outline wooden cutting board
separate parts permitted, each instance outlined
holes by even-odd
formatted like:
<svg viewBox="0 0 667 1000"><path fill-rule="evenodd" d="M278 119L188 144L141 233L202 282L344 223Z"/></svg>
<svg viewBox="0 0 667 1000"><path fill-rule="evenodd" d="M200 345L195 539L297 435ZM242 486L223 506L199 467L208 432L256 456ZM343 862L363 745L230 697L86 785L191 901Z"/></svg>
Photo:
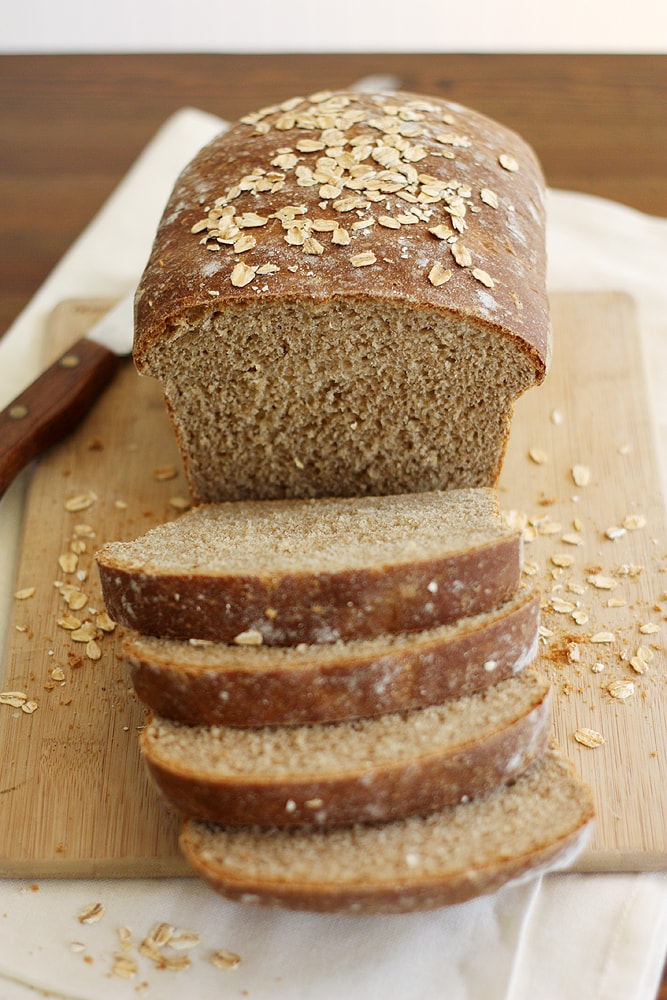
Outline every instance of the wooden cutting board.
<svg viewBox="0 0 667 1000"><path fill-rule="evenodd" d="M614 294L558 294L552 299L556 357L545 385L526 394L518 404L501 484L501 504L526 526L526 570L544 589L543 636L540 659L555 688L555 736L594 791L599 816L593 841L575 868L589 871L667 869L667 690L663 641L667 603L665 519L633 307L629 298ZM178 515L187 491L158 386L138 377L129 361L79 430L40 461L33 472L25 512L22 546L0 691L21 693L14 705L0 704L0 874L32 877L173 875L187 872L177 850L178 823L162 805L143 772L136 744L143 715L117 654L118 635L99 629L92 645L73 620L105 624L93 553L104 540L134 537L155 524ZM54 317L54 336L73 341L108 302L64 302ZM594 730L604 742L593 748L576 741L577 730Z"/></svg>

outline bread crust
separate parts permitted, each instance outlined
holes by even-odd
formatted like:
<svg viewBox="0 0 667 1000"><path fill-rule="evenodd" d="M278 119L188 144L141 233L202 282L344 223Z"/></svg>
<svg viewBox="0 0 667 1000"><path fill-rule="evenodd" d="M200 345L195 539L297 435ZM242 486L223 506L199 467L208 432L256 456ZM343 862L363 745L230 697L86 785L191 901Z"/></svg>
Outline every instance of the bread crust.
<svg viewBox="0 0 667 1000"><path fill-rule="evenodd" d="M121 646L137 695L156 715L189 724L248 726L326 722L419 708L478 691L519 672L535 658L538 632L540 596L537 591L528 591L482 621L476 616L461 621L455 627L411 634L409 642L354 642L337 645L335 658L323 657L321 647L309 646L288 658L263 648L216 646L198 649L187 643L155 644L135 632L126 635Z"/></svg>
<svg viewBox="0 0 667 1000"><path fill-rule="evenodd" d="M530 769L546 775L552 786L567 797L568 806L545 821L540 814L539 800L514 793L513 787L501 788L488 794L509 806L503 827L506 839L502 847L484 848L485 832L495 841L494 829L483 819L468 858L464 862L446 863L427 871L405 865L401 873L383 870L382 845L371 828L356 824L352 835L358 855L377 858L373 873L357 872L355 858L349 858L349 870L335 878L326 876L328 832L295 831L233 831L187 820L180 836L180 847L195 872L214 890L229 899L249 904L326 913L344 913L352 915L402 914L448 906L496 891L509 882L531 877L554 868L567 868L588 842L595 812L591 792L575 775L571 764L551 749ZM294 839L294 854L314 836L321 840L323 865L300 876L294 873L268 875L251 861L252 852L264 853L264 846L273 837ZM227 843L233 845L237 835L248 848L248 864L228 863L224 856ZM446 837L447 815L452 809L464 815L469 811L469 803L446 808L442 819ZM530 845L520 844L522 827L539 831ZM411 851L411 838L406 836L405 851ZM377 833L381 839L385 826L378 826ZM514 787L520 788L523 776ZM221 838L216 844L216 830Z"/></svg>
<svg viewBox="0 0 667 1000"><path fill-rule="evenodd" d="M332 748L330 769L312 768L310 773L276 774L270 759L260 773L239 775L226 768L224 760L207 768L163 750L157 728L150 721L141 734L140 747L149 772L168 804L185 816L230 827L239 826L290 827L308 825L324 827L361 822L384 822L433 811L512 781L546 750L550 739L552 698L549 684L537 675L528 676L530 700L515 716L483 734L470 731L454 743L396 752L395 760L376 762L370 745L364 764L348 763L344 755Z"/></svg>
<svg viewBox="0 0 667 1000"><path fill-rule="evenodd" d="M164 571L125 565L105 546L96 555L107 613L119 624L145 634L174 638L233 642L246 633L256 633L266 645L307 644L419 631L483 612L510 599L517 592L521 577L522 541L520 533L509 533L442 557L397 564L327 572L256 574L213 572Z"/></svg>

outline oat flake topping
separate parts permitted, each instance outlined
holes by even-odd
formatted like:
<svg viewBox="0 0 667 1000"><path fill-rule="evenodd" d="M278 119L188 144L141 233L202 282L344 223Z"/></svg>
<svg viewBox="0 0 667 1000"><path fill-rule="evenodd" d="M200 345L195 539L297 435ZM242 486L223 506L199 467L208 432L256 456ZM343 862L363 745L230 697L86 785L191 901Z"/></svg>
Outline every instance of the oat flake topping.
<svg viewBox="0 0 667 1000"><path fill-rule="evenodd" d="M328 93L293 99L247 115L240 121L256 134L276 134L276 147L268 159L234 180L210 205L204 206L204 215L190 228L205 248L232 254L228 273L231 285L240 288L253 282L258 274L272 274L280 269L275 265L266 271L266 262L252 252L262 250L262 233L282 227L285 242L312 257L338 251L369 235L375 225L395 234L397 251L406 256L400 237L404 227L423 224L434 237L432 258L425 267L420 263L421 279L436 287L447 282L456 268L467 269L472 279L491 289L497 281L458 239L474 225L476 213L498 210L502 200L491 185L494 179L491 170L488 182L474 191L464 179L465 170L457 168L457 157L475 149L473 141L457 123L455 114L426 99L391 94L373 110L357 104L354 95ZM287 204L266 216L252 210L252 197L263 192L279 193L288 185L317 190L318 213L303 204ZM383 258L374 252L367 238L345 260L353 268L382 266ZM504 150L497 150L496 171L513 173L521 169L518 160ZM442 178L442 163L452 161L451 172ZM298 129L299 137L291 143L286 133ZM248 263L237 259L243 253Z"/></svg>

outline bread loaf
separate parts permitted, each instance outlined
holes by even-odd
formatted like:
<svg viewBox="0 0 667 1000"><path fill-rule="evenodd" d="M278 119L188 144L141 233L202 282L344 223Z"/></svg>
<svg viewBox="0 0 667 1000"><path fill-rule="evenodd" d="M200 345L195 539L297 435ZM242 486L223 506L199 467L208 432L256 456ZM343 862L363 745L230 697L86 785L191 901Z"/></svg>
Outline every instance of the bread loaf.
<svg viewBox="0 0 667 1000"><path fill-rule="evenodd" d="M515 597L490 611L422 632L325 644L288 647L201 643L163 639L132 632L125 635L121 648L137 695L156 715L193 725L226 725L249 726L333 721L419 708L478 691L525 669L537 653L540 596L536 591L522 588Z"/></svg>
<svg viewBox="0 0 667 1000"><path fill-rule="evenodd" d="M482 692L424 709L338 723L250 728L191 726L153 717L141 734L141 749L150 773L169 804L186 816L232 826L246 825L287 826L314 824L324 826L364 821L377 822L430 811L512 780L547 748L551 726L550 686L544 678L528 670Z"/></svg>
<svg viewBox="0 0 667 1000"><path fill-rule="evenodd" d="M193 821L185 823L180 842L185 856L198 874L217 891L233 900L295 909L366 914L408 912L463 902L473 897L495 891L511 880L534 875L548 868L568 866L584 845L593 819L591 792L574 775L571 765L556 753L548 750L512 784L427 815L385 823L361 824L327 829L229 828Z"/></svg>
<svg viewBox="0 0 667 1000"><path fill-rule="evenodd" d="M550 355L550 331L545 283L544 180L533 150L515 133L471 110L441 100L400 93L335 93L299 99L249 115L202 150L176 181L136 296L135 362L140 372L159 378L178 438L193 499L198 502L260 498L386 494L494 485L501 467L515 398L544 378Z"/></svg>
<svg viewBox="0 0 667 1000"><path fill-rule="evenodd" d="M174 638L287 645L328 642L425 629L485 611L512 597L521 583L521 533L505 526L499 515L496 494L488 488L411 495L309 500L253 501L202 505L132 541L108 543L96 553L107 611L116 622L143 633Z"/></svg>

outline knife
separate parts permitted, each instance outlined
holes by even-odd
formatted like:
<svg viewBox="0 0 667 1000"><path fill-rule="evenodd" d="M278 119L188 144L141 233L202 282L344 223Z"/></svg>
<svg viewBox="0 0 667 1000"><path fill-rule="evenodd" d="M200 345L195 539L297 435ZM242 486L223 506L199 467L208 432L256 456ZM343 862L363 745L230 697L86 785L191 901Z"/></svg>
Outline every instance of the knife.
<svg viewBox="0 0 667 1000"><path fill-rule="evenodd" d="M133 294L123 299L93 325L89 332L70 347L0 413L0 497L4 493L15 477L28 463L67 435L81 421L113 377L123 357L130 354L133 340Z"/></svg>

